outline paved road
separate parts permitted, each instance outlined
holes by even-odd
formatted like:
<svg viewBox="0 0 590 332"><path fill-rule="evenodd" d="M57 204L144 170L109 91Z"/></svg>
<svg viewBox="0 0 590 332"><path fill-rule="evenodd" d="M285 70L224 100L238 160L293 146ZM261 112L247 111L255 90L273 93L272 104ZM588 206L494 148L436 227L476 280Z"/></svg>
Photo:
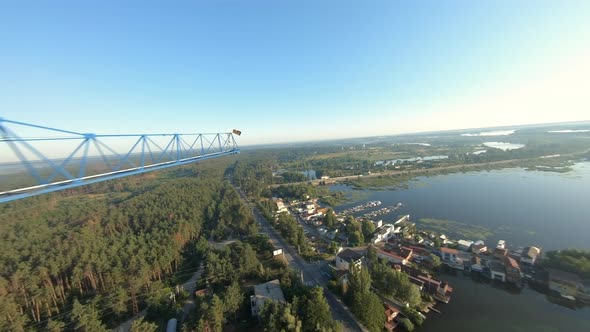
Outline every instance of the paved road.
<svg viewBox="0 0 590 332"><path fill-rule="evenodd" d="M198 270L194 273L190 279L181 285L184 290L188 291L190 295L188 300L186 300L185 305L183 309L183 320L185 319L194 307L194 293L196 286L196 282L200 277L204 270L202 263ZM134 321L146 315L148 309L144 309L136 315L126 321L115 328L113 330L117 332L127 332L131 330L131 326Z"/></svg>
<svg viewBox="0 0 590 332"><path fill-rule="evenodd" d="M341 322L343 326L343 331L366 331L356 320L346 306L327 289L326 285L329 280L325 275L323 275L321 269L326 266L327 262L307 263L297 252L292 246L288 244L259 212L257 208L252 208L252 212L261 227L261 231L266 233L275 247L283 249L284 256L291 267L299 271L303 271L304 282L309 285L314 284L324 288L324 293L331 310L333 318ZM249 203L242 192L238 190L245 205Z"/></svg>
<svg viewBox="0 0 590 332"><path fill-rule="evenodd" d="M194 293L196 288L197 282L204 270L203 264L201 264L198 269L189 280L181 285L189 294L189 299L185 300L185 305L183 309L183 315L182 320L184 321L188 316L195 306L194 299L195 295Z"/></svg>
<svg viewBox="0 0 590 332"><path fill-rule="evenodd" d="M114 328L113 331L118 332L128 332L131 330L131 326L133 322L134 321L145 316L147 312L147 309L144 309L136 315L126 321L118 326L119 327Z"/></svg>

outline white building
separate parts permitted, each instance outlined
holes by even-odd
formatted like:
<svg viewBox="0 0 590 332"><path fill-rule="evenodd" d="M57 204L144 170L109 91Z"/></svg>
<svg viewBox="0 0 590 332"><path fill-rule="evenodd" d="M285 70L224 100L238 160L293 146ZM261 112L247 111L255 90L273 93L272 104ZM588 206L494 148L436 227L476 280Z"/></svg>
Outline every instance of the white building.
<svg viewBox="0 0 590 332"><path fill-rule="evenodd" d="M281 200L277 200L279 201L276 201L277 208L277 212L281 213L282 212L288 212L288 209L284 202Z"/></svg>
<svg viewBox="0 0 590 332"><path fill-rule="evenodd" d="M372 222L375 226L376 229L382 226L383 225L383 221L382 220L378 220L376 221L372 221Z"/></svg>
<svg viewBox="0 0 590 332"><path fill-rule="evenodd" d="M525 250L524 250L520 258L520 262L533 265L542 251L539 248L532 246Z"/></svg>
<svg viewBox="0 0 590 332"><path fill-rule="evenodd" d="M251 311L253 316L258 316L263 306L266 301L277 301L281 303L285 303L285 299L282 291L280 287L280 283L278 279L276 279L266 283L254 286L254 295L250 295Z"/></svg>
<svg viewBox="0 0 590 332"><path fill-rule="evenodd" d="M381 242L385 242L394 236L395 226L390 224L385 224L375 231L373 239L372 237L372 243L375 244Z"/></svg>

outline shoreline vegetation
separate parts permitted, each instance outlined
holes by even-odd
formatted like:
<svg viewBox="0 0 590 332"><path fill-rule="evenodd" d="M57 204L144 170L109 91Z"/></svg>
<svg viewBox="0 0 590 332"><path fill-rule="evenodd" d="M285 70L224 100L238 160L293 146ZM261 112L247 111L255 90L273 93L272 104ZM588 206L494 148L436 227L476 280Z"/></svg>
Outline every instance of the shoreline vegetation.
<svg viewBox="0 0 590 332"><path fill-rule="evenodd" d="M489 237L494 235L493 231L483 226L471 224L468 224L456 221L432 218L421 218L415 223L422 229L431 232L450 235L453 237L457 237L467 239L472 239L485 240Z"/></svg>
<svg viewBox="0 0 590 332"><path fill-rule="evenodd" d="M363 176L349 176L341 180L337 178L333 179L334 183L340 183L351 186L354 189L372 189L376 190L391 189L395 190L400 189L407 189L408 185L407 182L414 180L419 177L427 177L450 174L483 171L488 171L509 168L523 168L527 171L538 171L564 173L569 172L573 170L572 166L577 162L585 160L584 158L572 159L573 156L559 156L561 157L533 158L528 159L506 160L486 163L474 164L464 164L438 167L426 169L405 170L391 171L383 173L375 173Z"/></svg>

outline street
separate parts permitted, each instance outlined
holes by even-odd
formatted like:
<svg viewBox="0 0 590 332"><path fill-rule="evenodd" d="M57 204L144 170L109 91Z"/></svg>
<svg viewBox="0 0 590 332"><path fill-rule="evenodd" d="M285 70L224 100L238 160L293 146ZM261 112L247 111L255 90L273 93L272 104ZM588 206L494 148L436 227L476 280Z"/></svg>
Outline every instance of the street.
<svg viewBox="0 0 590 332"><path fill-rule="evenodd" d="M257 208L252 207L252 211L254 216L261 227L261 231L267 234L275 248L282 248L284 256L288 263L293 269L303 272L304 283L317 285L324 288L324 293L331 310L334 319L341 322L344 331L367 331L357 321L341 301L326 288L326 285L329 280L321 271L322 267L326 266L327 262L313 263L307 263L296 251L291 245L287 243L260 213ZM248 201L243 193L236 188L237 189L244 204L248 206Z"/></svg>

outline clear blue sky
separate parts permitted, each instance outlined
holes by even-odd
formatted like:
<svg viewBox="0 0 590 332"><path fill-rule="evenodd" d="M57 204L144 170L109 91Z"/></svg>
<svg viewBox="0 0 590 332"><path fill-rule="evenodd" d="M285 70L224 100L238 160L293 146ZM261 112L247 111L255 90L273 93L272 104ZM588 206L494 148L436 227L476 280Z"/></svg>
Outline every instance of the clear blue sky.
<svg viewBox="0 0 590 332"><path fill-rule="evenodd" d="M590 119L590 104L588 100L590 40L590 1L395 1L245 1L6 1L0 2L0 116L83 132L114 133L222 131L238 127L244 132L240 143L247 144L389 134L426 130Z"/></svg>

